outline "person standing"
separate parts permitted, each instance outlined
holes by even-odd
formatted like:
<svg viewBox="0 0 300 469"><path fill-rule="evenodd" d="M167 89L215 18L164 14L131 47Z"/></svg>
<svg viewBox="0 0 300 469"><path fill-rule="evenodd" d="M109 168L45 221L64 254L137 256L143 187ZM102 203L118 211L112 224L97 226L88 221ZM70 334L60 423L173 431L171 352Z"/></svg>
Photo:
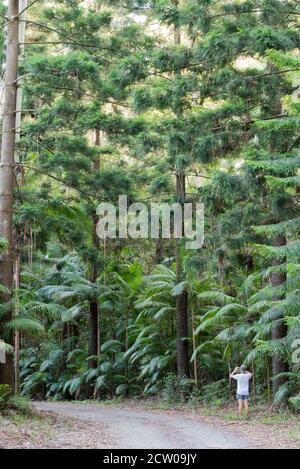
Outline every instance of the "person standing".
<svg viewBox="0 0 300 469"><path fill-rule="evenodd" d="M250 412L249 399L250 392L249 389L249 382L252 377L252 373L248 372L246 366L242 365L240 368L236 366L235 370L231 373L230 378L231 378L237 381L237 394L238 406L239 416L243 416L243 409L245 408L246 413L248 417Z"/></svg>

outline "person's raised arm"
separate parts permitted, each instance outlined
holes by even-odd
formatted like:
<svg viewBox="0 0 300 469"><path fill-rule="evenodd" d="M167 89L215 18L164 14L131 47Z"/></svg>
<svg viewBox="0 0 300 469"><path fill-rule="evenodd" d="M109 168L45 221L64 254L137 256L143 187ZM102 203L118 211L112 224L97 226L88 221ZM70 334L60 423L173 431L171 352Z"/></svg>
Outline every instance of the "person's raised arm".
<svg viewBox="0 0 300 469"><path fill-rule="evenodd" d="M230 378L233 378L234 380L234 376L237 371L238 371L239 367L236 367L232 373L230 374Z"/></svg>

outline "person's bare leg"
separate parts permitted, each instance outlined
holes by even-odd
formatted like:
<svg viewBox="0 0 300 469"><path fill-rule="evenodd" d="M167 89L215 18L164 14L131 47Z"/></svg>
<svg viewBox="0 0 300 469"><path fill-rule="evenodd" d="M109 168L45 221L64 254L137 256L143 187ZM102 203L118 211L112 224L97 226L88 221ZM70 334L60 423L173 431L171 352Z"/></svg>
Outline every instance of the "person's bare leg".
<svg viewBox="0 0 300 469"><path fill-rule="evenodd" d="M243 400L239 400L238 402L238 406L239 416L241 417L243 413Z"/></svg>
<svg viewBox="0 0 300 469"><path fill-rule="evenodd" d="M249 417L250 413L249 402L248 400L245 400L244 403L247 417Z"/></svg>

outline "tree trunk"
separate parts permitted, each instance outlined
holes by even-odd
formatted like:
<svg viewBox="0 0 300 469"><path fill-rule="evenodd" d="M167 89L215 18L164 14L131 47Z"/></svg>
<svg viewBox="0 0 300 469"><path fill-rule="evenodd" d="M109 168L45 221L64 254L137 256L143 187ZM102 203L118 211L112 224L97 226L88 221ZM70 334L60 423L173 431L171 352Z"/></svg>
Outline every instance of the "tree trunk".
<svg viewBox="0 0 300 469"><path fill-rule="evenodd" d="M190 377L189 362L188 337L188 295L187 291L185 291L176 297L176 311L177 333L177 375L180 377ZM176 188L177 202L179 202L183 205L186 193L185 182L185 176L183 172L178 171L176 175ZM181 283L183 275L182 262L180 250L180 241L176 239L176 277L177 283Z"/></svg>
<svg viewBox="0 0 300 469"><path fill-rule="evenodd" d="M6 253L0 256L0 283L4 284L11 292L13 287L13 239L12 230L14 175L15 128L16 114L17 79L18 57L18 35L19 24L18 20L19 4L19 0L9 0L8 4L7 47L6 54L4 105L2 128L1 156L0 173L0 236L6 239L8 247ZM13 388L14 381L13 356L9 354L6 363L0 367L0 383L10 384ZM3 320L8 321L12 318L12 310ZM13 342L13 333L6 340L12 344ZM10 295L6 295L5 300L9 300Z"/></svg>
<svg viewBox="0 0 300 469"><path fill-rule="evenodd" d="M97 368L99 364L100 348L99 308L97 299L90 300L89 309L89 356L91 357L88 362L88 366L91 370ZM97 236L96 230L97 222L96 214L94 214L93 219L93 244L94 248L99 249L99 240ZM98 276L98 272L97 259L92 262L91 268L91 272L90 281L94 283L96 282ZM97 392L96 388L93 389L90 385L86 385L86 393L88 398L97 398Z"/></svg>
<svg viewBox="0 0 300 469"><path fill-rule="evenodd" d="M272 360L273 393L273 397L280 387L288 381L286 377L274 380L274 377L279 374L289 370L288 364L279 356L273 355ZM274 91L272 90L269 98L272 99L272 107L273 115L280 115L282 112L282 104L281 100L282 96L279 92L274 97ZM272 339L277 340L284 339L287 335L287 327L284 323L279 325L274 325L272 331ZM283 285L286 283L287 277L286 272L280 272L271 274L271 286L275 288ZM287 242L286 236L281 234L276 236L273 243L275 247L285 246ZM278 71L271 61L268 61L267 66L269 72ZM275 266L283 264L286 260L281 259L273 261L272 265ZM272 141L270 145L270 150L274 152L278 151L276 144L274 145ZM278 301L283 299L285 295L278 295L273 298L274 301Z"/></svg>
<svg viewBox="0 0 300 469"><path fill-rule="evenodd" d="M155 252L155 265L157 265L161 264L163 260L162 243L162 239L160 233L159 236L157 240L156 239Z"/></svg>
<svg viewBox="0 0 300 469"><path fill-rule="evenodd" d="M186 291L177 297L176 305L177 317L177 375L180 377L190 377L189 366L188 341L187 339L188 335L188 295Z"/></svg>
<svg viewBox="0 0 300 469"><path fill-rule="evenodd" d="M96 301L91 301L90 304L90 324L89 347L89 356L93 356L92 357L89 361L89 367L92 368L96 368L98 365L98 361L95 357L99 356L98 355L98 329L99 325L98 316L98 305Z"/></svg>
<svg viewBox="0 0 300 469"><path fill-rule="evenodd" d="M190 375L189 364L188 337L188 295L185 290L183 293L176 297L176 311L177 333L177 374L180 378L184 376L189 377ZM184 171L180 168L176 170L176 195L177 201L183 206L186 194L186 179ZM182 282L182 263L180 249L180 242L177 238L176 243L176 271L177 283ZM174 39L175 45L181 45L181 31L180 26L176 26L174 32ZM176 9L179 5L179 0L173 0L172 3ZM181 114L179 109L176 117L180 118ZM184 228L182 232L184 235Z"/></svg>
<svg viewBox="0 0 300 469"><path fill-rule="evenodd" d="M270 366L269 357L267 360L267 374L266 372L267 385L268 397L268 401L271 402L271 389L270 372Z"/></svg>
<svg viewBox="0 0 300 469"><path fill-rule="evenodd" d="M16 102L15 137L16 146L15 151L15 178L19 188L23 186L24 182L24 169L20 162L20 157L17 145L21 137L22 109L23 87L18 79ZM19 62L23 60L25 49L25 44L26 22L27 12L26 10L28 2L27 0L19 0L19 12L23 12L18 19L20 19L18 28L19 40ZM15 250L15 270L14 275L15 279L14 284L17 291L19 290L20 286L21 259L22 257L22 247L21 230L19 226L16 230L14 252ZM20 372L20 348L21 336L19 331L15 329L15 338L14 342L15 354L14 373L15 385L15 394L19 395L21 391ZM16 298L15 315L16 316L20 314L20 304L19 297Z"/></svg>
<svg viewBox="0 0 300 469"><path fill-rule="evenodd" d="M185 291L176 297L176 307L177 329L177 372L178 376L183 376L190 377L189 364L188 335L188 296L187 291ZM176 188L177 202L179 202L183 205L186 193L185 184L185 177L184 173L178 171L176 175ZM180 249L180 241L176 239L176 279L178 284L182 281L183 273Z"/></svg>
<svg viewBox="0 0 300 469"><path fill-rule="evenodd" d="M17 229L15 237L15 244L14 251L15 249L15 254L14 285L15 290L16 288L15 299L15 308L14 315L17 316L20 314L20 302L19 295L20 283L21 261L21 233L19 229ZM14 345L15 352L14 375L14 387L15 395L19 395L21 391L20 374L20 332L17 330L15 330Z"/></svg>
<svg viewBox="0 0 300 469"><path fill-rule="evenodd" d="M192 335L193 351L194 357L193 361L194 371L194 377L195 385L197 388L198 384L198 367L197 360L196 347L195 327L194 307L192 305L192 312L191 310L192 316Z"/></svg>
<svg viewBox="0 0 300 469"><path fill-rule="evenodd" d="M26 27L27 9L26 11L28 0L19 0L19 12L24 12L20 15L19 19L20 19L18 28L19 28L18 32L19 36L19 61L23 60L25 49L25 39ZM16 124L15 128L16 130L16 142L17 144L21 137L22 108L23 88L21 84L20 79L17 86L16 105ZM20 161L18 149L16 149L15 154L15 163L19 165ZM18 173L22 173L21 167Z"/></svg>
<svg viewBox="0 0 300 469"><path fill-rule="evenodd" d="M99 328L99 308L97 300L92 300L90 303L90 323L89 346L89 355L95 357L99 356L100 343ZM97 235L96 229L97 225L97 217L95 212L93 215L93 232L92 236L94 249L98 252L99 250L99 239ZM98 275L98 271L97 258L92 262L91 269L91 274L90 281L94 283L96 282ZM95 146L100 146L100 131L96 129L95 134ZM89 368L96 368L98 365L98 360L94 358L89 360ZM100 162L97 158L94 163L94 171L98 172L100 168Z"/></svg>
<svg viewBox="0 0 300 469"><path fill-rule="evenodd" d="M288 364L279 356L273 355L272 360L272 366L273 378L277 375L284 372L288 372L289 370ZM279 340L285 338L287 335L287 327L284 323L279 325L275 325L272 330L272 340ZM272 273L271 278L271 283L272 287L276 288L281 286L285 284L286 280L286 272L281 272L279 273ZM278 390L281 386L287 382L287 377L282 377L284 378L277 379L273 381L273 395L275 395ZM286 245L286 237L282 235L277 235L274 241L274 246L282 246ZM282 264L282 260L277 260L273 262L273 266L276 266ZM272 299L275 301L281 300L283 296L276 296Z"/></svg>
<svg viewBox="0 0 300 469"><path fill-rule="evenodd" d="M253 403L256 404L256 371L254 362L252 359L252 371L251 369L252 375L252 393Z"/></svg>

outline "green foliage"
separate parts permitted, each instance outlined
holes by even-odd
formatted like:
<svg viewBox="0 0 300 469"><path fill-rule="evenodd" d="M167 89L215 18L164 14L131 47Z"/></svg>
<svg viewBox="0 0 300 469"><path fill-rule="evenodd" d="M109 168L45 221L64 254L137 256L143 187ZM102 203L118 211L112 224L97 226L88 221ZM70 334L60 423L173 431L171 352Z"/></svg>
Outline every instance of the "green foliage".
<svg viewBox="0 0 300 469"><path fill-rule="evenodd" d="M0 253L6 252L5 251L7 247L7 243L6 240L0 237Z"/></svg>
<svg viewBox="0 0 300 469"><path fill-rule="evenodd" d="M214 404L218 402L223 403L228 399L226 393L226 389L228 386L227 379L222 379L211 383L210 383L202 387L199 394L197 398L198 402L204 404Z"/></svg>
<svg viewBox="0 0 300 469"><path fill-rule="evenodd" d="M10 386L9 385L1 384L0 387L0 407L6 403L7 403L8 400L10 395L12 394L12 390Z"/></svg>
<svg viewBox="0 0 300 469"><path fill-rule="evenodd" d="M63 399L99 398L161 393L167 402L180 403L192 398L204 403L226 400L228 369L242 360L256 369L257 387L264 396L268 388L266 370L273 356L289 364L290 374L272 377L274 384L284 382L273 396L278 403L287 398L296 410L299 406L299 370L295 368L291 357L292 341L299 336L299 274L300 270L299 227L299 126L300 110L297 95L299 60L299 9L293 2L244 0L222 2L185 0L177 5L170 0L159 0L147 5L143 2L121 5L115 2L59 2L30 9L28 27L31 42L20 65L23 92L21 140L17 143L23 175L15 190L14 227L22 259L21 284L8 303L0 302L1 331L8 337L15 328L22 336L21 365L22 393L31 397ZM183 201L205 203L205 243L202 251L187 251L181 241L176 252L174 240L144 240L120 239L98 240L95 232L97 220L96 211L99 202L118 203L119 194L127 194L128 202L177 201L175 174L185 174L186 193ZM176 378L176 353L177 301L186 292L188 299L188 344L192 379ZM98 309L98 350L90 350L93 308ZM273 337L275 328L286 330L279 339ZM8 245L0 237L0 255ZM5 319L12 310L18 313L9 321ZM0 285L0 295L10 293ZM0 53L3 62L3 40Z"/></svg>
<svg viewBox="0 0 300 469"><path fill-rule="evenodd" d="M183 403L190 399L193 393L195 384L193 380L176 376L176 374L170 373L165 376L163 383L163 387L161 393L162 399L169 404L178 404Z"/></svg>

